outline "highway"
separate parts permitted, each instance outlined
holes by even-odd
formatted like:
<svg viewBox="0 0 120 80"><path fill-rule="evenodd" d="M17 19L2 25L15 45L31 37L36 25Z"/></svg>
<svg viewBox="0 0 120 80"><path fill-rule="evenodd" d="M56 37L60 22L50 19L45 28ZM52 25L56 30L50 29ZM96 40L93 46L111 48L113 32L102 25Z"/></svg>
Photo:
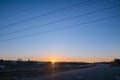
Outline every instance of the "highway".
<svg viewBox="0 0 120 80"><path fill-rule="evenodd" d="M29 77L23 78L19 78L16 80L120 80L120 68L118 67L110 67L109 65L105 64L100 64L97 66L86 68L75 70L63 72L56 73L44 75L43 76Z"/></svg>

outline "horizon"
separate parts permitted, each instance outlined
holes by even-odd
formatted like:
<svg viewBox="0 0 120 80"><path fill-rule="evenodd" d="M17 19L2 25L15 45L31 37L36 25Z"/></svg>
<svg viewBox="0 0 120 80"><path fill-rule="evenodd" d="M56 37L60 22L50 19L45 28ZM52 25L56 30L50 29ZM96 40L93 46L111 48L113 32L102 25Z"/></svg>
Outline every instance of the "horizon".
<svg viewBox="0 0 120 80"><path fill-rule="evenodd" d="M57 59L51 59L51 60L35 60L35 59L22 59L22 58L17 58L17 59L3 59L2 57L0 60L5 60L5 61L18 61L20 59L21 61L27 61L30 60L30 61L37 61L37 62L87 62L87 63L95 63L95 62L112 62L114 59L117 59L117 58L111 59L111 60L108 59L108 60L97 60L95 61L94 59L93 60L87 59L87 60L83 59L83 60L57 60ZM119 59L119 58L118 59Z"/></svg>
<svg viewBox="0 0 120 80"><path fill-rule="evenodd" d="M28 61L39 62L43 62L47 63L45 62L55 63L59 63L64 62L62 63L66 62L69 63L69 62L82 63L96 63L109 62L107 63L112 62L117 58L114 59L109 61L96 61L92 62L86 61L55 61L51 60L47 61L42 60L44 61L34 60L29 60L31 59L25 60L21 59L20 61L25 62ZM9 61L19 61L17 58L17 60L11 59L12 60L6 59L0 59L0 60Z"/></svg>

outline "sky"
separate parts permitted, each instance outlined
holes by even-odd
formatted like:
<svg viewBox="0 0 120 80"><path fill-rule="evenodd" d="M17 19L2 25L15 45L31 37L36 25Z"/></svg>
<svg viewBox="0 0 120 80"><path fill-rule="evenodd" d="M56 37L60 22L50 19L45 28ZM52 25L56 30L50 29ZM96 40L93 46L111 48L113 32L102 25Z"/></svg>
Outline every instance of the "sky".
<svg viewBox="0 0 120 80"><path fill-rule="evenodd" d="M91 23L87 23L89 22L109 17L113 16L120 15L120 6L112 7L112 8L93 13L92 14L84 15L70 19L62 21L63 20L61 19L70 18L79 15L109 7L111 6L120 5L120 0L66 0L0 0L0 57L1 59L12 60L16 60L19 58L26 60L31 59L29 60L45 61L49 61L53 60L58 61L80 61L89 62L106 61L110 61L114 59L115 58L120 58L120 16L114 17L107 19ZM78 5L51 13L46 15L40 16L40 15L44 14L72 5L76 4L78 3L83 3ZM49 24L47 23L58 21L56 20L61 20L60 22L53 23ZM73 27L62 29L61 28L72 26L73 24L74 25ZM22 30L31 27L35 27L27 30ZM84 23L86 24L74 26L77 24L81 24ZM28 35L32 35L33 36L26 36ZM39 16L40 17L35 17L35 16ZM31 18L34 17L36 18ZM48 25L43 25L46 24ZM13 32L16 31L18 32ZM42 34L40 33L43 32Z"/></svg>

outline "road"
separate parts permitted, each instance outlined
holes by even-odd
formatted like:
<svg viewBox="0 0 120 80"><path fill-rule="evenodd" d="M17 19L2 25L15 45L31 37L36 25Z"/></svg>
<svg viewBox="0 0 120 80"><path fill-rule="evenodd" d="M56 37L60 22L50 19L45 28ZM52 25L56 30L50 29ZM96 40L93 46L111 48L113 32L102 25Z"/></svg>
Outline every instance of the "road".
<svg viewBox="0 0 120 80"><path fill-rule="evenodd" d="M108 65L104 64L100 64L100 65L93 67L87 68L76 70L69 71L56 73L44 75L45 76L38 76L34 77L22 78L16 79L19 80L120 80L120 68L116 67L109 67Z"/></svg>

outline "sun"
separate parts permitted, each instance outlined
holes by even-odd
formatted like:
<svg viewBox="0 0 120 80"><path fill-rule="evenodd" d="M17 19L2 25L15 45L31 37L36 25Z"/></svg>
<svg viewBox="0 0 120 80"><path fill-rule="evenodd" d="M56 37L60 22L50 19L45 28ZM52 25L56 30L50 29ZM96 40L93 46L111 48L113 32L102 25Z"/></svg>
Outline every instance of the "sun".
<svg viewBox="0 0 120 80"><path fill-rule="evenodd" d="M52 64L53 63L57 62L55 60L51 60Z"/></svg>

